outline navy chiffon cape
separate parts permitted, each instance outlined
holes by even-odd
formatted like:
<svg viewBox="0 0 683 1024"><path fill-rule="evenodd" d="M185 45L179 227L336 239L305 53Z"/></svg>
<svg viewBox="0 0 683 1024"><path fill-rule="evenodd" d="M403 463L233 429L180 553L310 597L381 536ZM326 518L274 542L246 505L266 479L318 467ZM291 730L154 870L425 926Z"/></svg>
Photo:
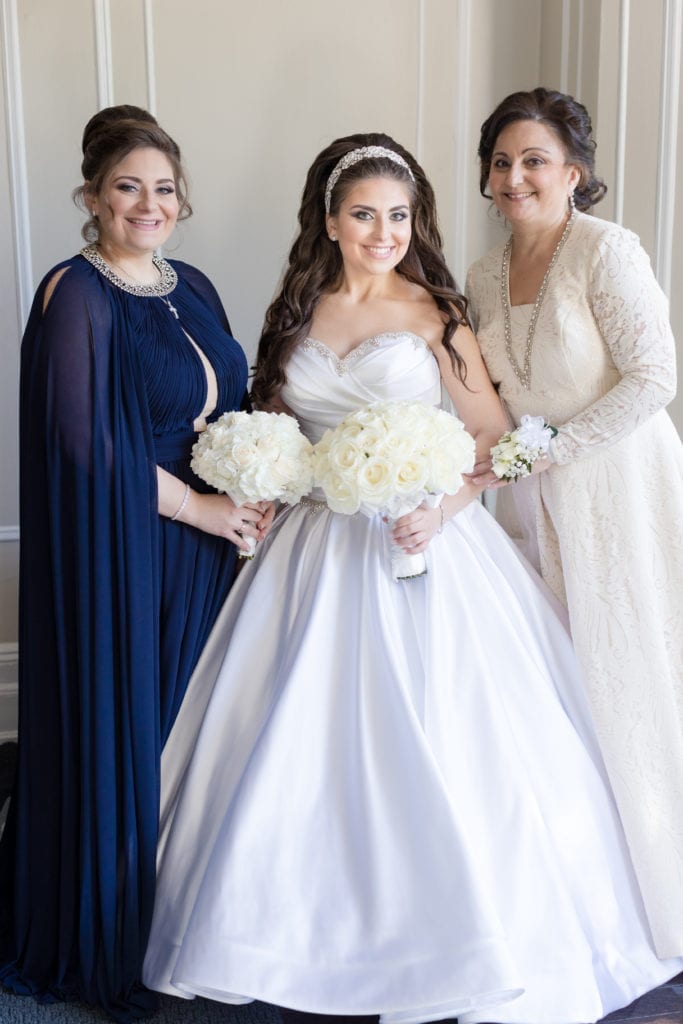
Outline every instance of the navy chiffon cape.
<svg viewBox="0 0 683 1024"><path fill-rule="evenodd" d="M169 296L179 320L160 297L136 297L115 286L80 255L52 269L38 289L22 345L20 424L20 485L21 527L19 648L19 749L15 788L0 851L0 979L6 988L44 1000L75 998L99 1006L123 1024L153 1012L157 998L139 983L154 898L160 754L198 657L233 579L235 550L230 543L158 515L156 465L162 466L200 490L209 490L189 470L194 420L203 410L207 392L206 372L187 334L200 346L216 373L219 394L215 414L241 406L246 390L247 366L213 286L198 270L174 260L179 282ZM45 284L60 269L65 270L43 314Z"/></svg>

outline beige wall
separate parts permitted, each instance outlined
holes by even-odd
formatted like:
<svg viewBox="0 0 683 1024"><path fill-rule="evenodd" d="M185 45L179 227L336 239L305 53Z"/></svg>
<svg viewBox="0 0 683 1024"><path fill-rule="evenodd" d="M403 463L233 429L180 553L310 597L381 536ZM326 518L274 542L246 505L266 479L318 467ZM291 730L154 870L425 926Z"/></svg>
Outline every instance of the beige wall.
<svg viewBox="0 0 683 1024"><path fill-rule="evenodd" d="M346 0L342 6L323 0L191 0L2 0L0 165L0 480L0 738L2 734L3 671L16 659L17 492L16 451L18 348L30 294L48 268L80 247L80 218L70 202L70 191L79 182L80 138L84 122L100 106L127 101L150 107L182 146L190 172L195 217L180 228L168 253L198 264L214 280L228 311L235 333L252 357L264 310L274 290L292 237L304 174L314 155L334 137L356 131L386 130L415 152L435 184L448 257L459 280L469 263L500 238L501 228L478 193L476 155L478 127L497 100L511 90L541 83L566 89L585 99L594 114L599 141L599 167L611 185L618 174L622 183L621 217L636 230L671 281L681 281L683 203L656 208L661 148L658 124L664 94L656 55L667 37L664 12L680 13L683 0L473 0ZM670 193L683 184L683 130L673 149L679 160ZM683 339L683 296L673 295L672 316ZM625 63L619 61L625 10L630 13ZM662 245L664 223L676 223L668 255ZM616 193L613 187L601 213L614 218ZM626 109L626 130L619 132L619 111ZM675 410L683 426L683 405Z"/></svg>

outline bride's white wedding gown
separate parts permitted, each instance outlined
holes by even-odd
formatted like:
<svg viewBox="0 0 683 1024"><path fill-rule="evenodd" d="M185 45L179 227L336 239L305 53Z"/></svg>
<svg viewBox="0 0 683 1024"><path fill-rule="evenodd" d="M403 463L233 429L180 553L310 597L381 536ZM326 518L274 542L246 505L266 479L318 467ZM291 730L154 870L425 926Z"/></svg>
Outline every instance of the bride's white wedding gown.
<svg viewBox="0 0 683 1024"><path fill-rule="evenodd" d="M482 505L473 503L446 524L427 549L428 576L402 582L391 580L388 529L380 518L347 517L308 502L284 512L234 586L192 680L162 760L162 820L155 913L144 972L145 984L162 991L241 1003L253 998L302 1010L338 1014L381 1014L385 1024L458 1016L461 1022L487 1021L553 1024L594 1021L682 970L682 961L655 959L639 894L585 708L573 650L553 599ZM441 400L438 367L426 343L410 333L386 333L370 340L341 361L317 341L299 346L288 365L283 398L313 442L351 410L378 399Z"/></svg>

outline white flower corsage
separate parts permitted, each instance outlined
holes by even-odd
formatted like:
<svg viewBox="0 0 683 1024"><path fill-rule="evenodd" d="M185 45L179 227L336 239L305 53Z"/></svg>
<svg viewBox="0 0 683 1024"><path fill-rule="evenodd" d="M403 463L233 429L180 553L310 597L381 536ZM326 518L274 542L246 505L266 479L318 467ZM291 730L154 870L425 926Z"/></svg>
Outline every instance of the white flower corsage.
<svg viewBox="0 0 683 1024"><path fill-rule="evenodd" d="M550 442L557 433L557 429L545 422L542 416L523 415L519 427L502 435L497 444L491 448L492 470L499 479L514 481L531 474L533 465L539 459L548 455Z"/></svg>

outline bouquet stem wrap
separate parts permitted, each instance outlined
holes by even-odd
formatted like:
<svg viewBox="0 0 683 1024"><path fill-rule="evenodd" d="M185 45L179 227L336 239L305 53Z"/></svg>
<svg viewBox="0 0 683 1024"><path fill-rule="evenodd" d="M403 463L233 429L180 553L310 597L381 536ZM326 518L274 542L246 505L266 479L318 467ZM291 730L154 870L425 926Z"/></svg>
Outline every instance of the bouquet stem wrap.
<svg viewBox="0 0 683 1024"><path fill-rule="evenodd" d="M428 570L424 552L413 554L408 553L399 545L390 543L392 578L396 581L411 579L426 575ZM443 495L427 494L421 502L403 505L398 508L392 506L391 513L387 519L390 529L399 518L413 511L422 503L433 509L439 505Z"/></svg>

